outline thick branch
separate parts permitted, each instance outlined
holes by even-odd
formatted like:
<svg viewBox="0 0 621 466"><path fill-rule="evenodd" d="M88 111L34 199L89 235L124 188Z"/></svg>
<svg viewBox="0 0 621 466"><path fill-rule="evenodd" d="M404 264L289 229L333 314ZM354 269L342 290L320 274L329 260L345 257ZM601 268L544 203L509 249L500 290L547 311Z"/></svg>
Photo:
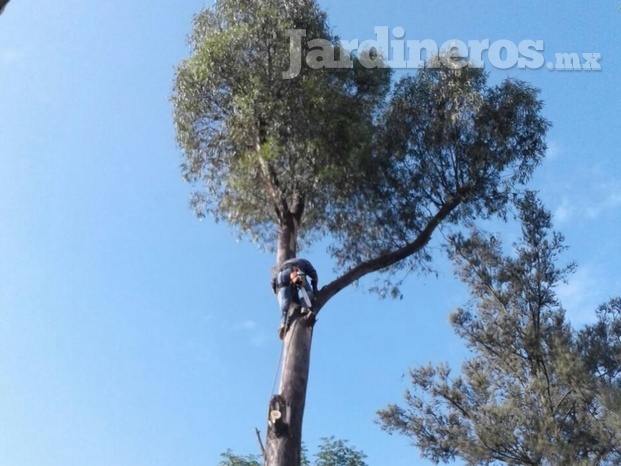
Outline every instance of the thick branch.
<svg viewBox="0 0 621 466"><path fill-rule="evenodd" d="M303 195L296 189L293 193L291 205L291 213L294 215L298 222L298 224L300 223L304 212L305 204L305 200Z"/></svg>
<svg viewBox="0 0 621 466"><path fill-rule="evenodd" d="M442 206L438 211L428 222L426 226L413 241L400 248L371 260L360 263L321 289L316 299L315 307L317 312L335 295L340 291L364 276L371 273L388 267L418 252L424 248L430 240L433 233L443 220L447 218L450 214L461 202L463 198L463 194L458 194Z"/></svg>
<svg viewBox="0 0 621 466"><path fill-rule="evenodd" d="M283 194L276 174L272 166L264 159L260 155L260 144L257 142L256 147L260 170L267 192L271 199L275 213L280 222L283 222L290 209Z"/></svg>

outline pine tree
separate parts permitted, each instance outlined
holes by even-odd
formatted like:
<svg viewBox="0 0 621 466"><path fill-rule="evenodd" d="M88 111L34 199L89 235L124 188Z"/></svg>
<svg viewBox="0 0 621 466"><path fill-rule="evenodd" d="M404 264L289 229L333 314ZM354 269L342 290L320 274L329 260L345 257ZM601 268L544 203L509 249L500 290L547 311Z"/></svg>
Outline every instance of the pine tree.
<svg viewBox="0 0 621 466"><path fill-rule="evenodd" d="M621 394L618 363L620 326L618 299L600 309L598 323L579 332L572 331L554 290L574 268L573 264L561 268L556 263L564 248L562 235L551 231L551 216L531 192L518 203L523 234L509 257L504 254L501 243L494 236L475 231L468 239L458 234L453 239L453 257L460 277L469 288L472 296L471 304L451 314L451 323L458 336L462 338L472 355L462 366L460 374L453 375L447 364L415 368L410 373L413 388L406 393L406 407L392 405L378 413L380 421L386 431L401 433L411 438L423 456L435 461L449 462L456 458L464 459L468 465L612 465L621 463L621 433L618 422Z"/></svg>

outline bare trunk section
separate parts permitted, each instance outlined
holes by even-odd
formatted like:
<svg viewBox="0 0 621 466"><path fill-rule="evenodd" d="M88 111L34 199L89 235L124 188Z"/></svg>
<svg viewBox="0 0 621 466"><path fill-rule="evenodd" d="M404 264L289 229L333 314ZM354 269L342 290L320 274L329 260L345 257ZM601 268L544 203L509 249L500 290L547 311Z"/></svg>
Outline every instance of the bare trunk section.
<svg viewBox="0 0 621 466"><path fill-rule="evenodd" d="M302 426L310 363L310 355L312 336L312 326L300 313L300 306L292 302L289 312L289 329L284 338L283 359L279 391L270 401L268 412L268 424L265 455L265 466L299 466L301 459ZM281 223L278 237L277 266L287 260L296 256L298 227L303 209L303 202L294 202L297 211L285 215Z"/></svg>
<svg viewBox="0 0 621 466"><path fill-rule="evenodd" d="M299 313L299 306L291 304L295 310L292 317L293 321L284 341L284 357L279 392L272 400L270 404L270 411L275 408L279 410L282 416L278 419L272 417L268 425L268 429L265 466L299 466L301 459L302 426L310 364L310 355L312 336L312 328Z"/></svg>

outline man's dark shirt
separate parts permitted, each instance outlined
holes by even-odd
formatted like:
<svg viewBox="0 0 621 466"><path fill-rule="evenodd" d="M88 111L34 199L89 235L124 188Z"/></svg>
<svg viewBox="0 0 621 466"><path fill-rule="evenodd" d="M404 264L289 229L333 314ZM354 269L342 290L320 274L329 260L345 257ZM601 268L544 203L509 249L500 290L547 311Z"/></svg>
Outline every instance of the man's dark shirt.
<svg viewBox="0 0 621 466"><path fill-rule="evenodd" d="M299 258L294 258L283 262L279 269L279 271L296 266L311 279L311 283L316 286L318 282L318 275L315 269L309 261L305 259Z"/></svg>

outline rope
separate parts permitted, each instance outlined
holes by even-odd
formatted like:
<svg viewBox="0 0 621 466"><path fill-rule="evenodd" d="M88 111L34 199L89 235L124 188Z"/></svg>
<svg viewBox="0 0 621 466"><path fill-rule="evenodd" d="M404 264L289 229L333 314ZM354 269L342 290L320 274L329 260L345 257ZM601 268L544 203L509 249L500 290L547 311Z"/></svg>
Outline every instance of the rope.
<svg viewBox="0 0 621 466"><path fill-rule="evenodd" d="M275 387L277 380L279 369L281 366L282 357L284 352L284 348L285 342L284 337L282 342L281 349L276 368L273 384L272 390L270 396L274 395ZM296 329L295 328L299 323L299 319L296 319L293 323L291 327L285 332L287 333L292 332ZM286 335L285 333L285 337L286 339ZM286 359L285 362L286 364Z"/></svg>
<svg viewBox="0 0 621 466"><path fill-rule="evenodd" d="M282 358L284 351L284 339L283 339L281 347L280 353L276 367L273 384L272 389L270 395L270 400L273 394L274 396L275 386L276 384Z"/></svg>

